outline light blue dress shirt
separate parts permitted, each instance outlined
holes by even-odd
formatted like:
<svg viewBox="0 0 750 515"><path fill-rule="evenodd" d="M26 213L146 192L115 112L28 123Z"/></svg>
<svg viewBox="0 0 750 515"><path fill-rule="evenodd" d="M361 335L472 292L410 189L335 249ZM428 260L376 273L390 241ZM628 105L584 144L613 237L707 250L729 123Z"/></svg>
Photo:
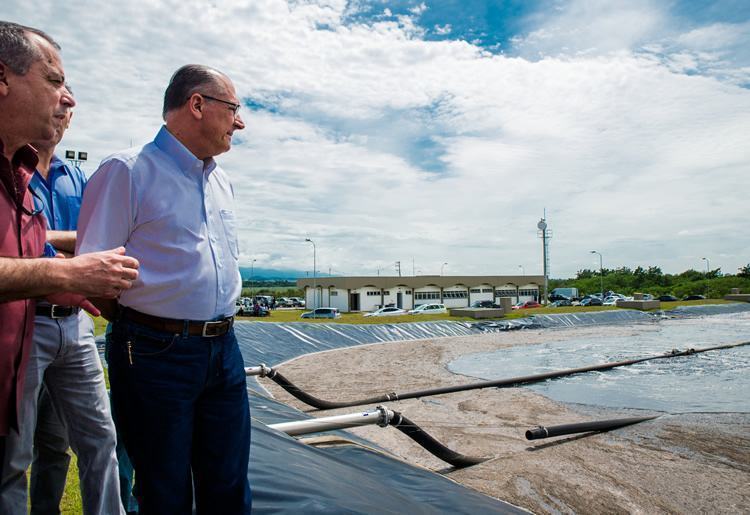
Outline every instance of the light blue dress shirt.
<svg viewBox="0 0 750 515"><path fill-rule="evenodd" d="M154 141L142 147L121 152L106 158L87 184L79 219L76 254L125 246L127 255L137 258L140 262L139 275L132 288L123 292L119 300L120 304L150 315L176 319L207 320L233 315L235 300L242 290L238 264L238 245L235 225L233 189L224 171L211 158L205 162L198 159L169 132L166 127L162 127Z"/></svg>

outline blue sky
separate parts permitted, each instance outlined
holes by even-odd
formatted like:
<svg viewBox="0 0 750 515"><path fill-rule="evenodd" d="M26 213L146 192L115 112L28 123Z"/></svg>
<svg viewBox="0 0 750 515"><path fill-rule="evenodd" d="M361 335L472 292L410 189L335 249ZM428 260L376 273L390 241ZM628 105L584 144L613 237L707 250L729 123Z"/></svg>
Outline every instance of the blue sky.
<svg viewBox="0 0 750 515"><path fill-rule="evenodd" d="M491 1L270 0L197 2L193 1L65 2L5 2L2 17L46 29L61 43L66 71L80 103L62 146L90 152L89 174L108 153L149 141L159 128L162 93L174 68L189 61L209 64L230 74L243 101L247 130L235 135L233 150L218 159L232 177L237 197L242 264L268 268L310 269L311 249L305 238L317 241L319 269L339 274L393 273L393 263L400 260L406 273L437 274L445 261L445 273L472 275L541 271L541 250L535 226L545 209L551 230L551 272L555 278L598 266L589 251L600 250L606 267L656 265L671 273L705 266L702 256L729 274L750 261L750 239L745 231L747 194L750 183L750 2L625 0Z"/></svg>

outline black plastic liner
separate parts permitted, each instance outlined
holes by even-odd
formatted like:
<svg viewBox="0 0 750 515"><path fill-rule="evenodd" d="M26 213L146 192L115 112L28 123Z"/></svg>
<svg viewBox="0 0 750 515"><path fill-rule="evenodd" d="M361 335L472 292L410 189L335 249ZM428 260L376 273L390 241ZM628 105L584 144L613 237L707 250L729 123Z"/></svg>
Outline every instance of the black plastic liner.
<svg viewBox="0 0 750 515"><path fill-rule="evenodd" d="M252 427L252 444L248 474L253 491L253 513L288 513L301 514L318 513L377 514L490 513L529 513L520 509L475 492L430 471L409 465L383 454L354 445L349 445L319 449L305 444L255 422Z"/></svg>
<svg viewBox="0 0 750 515"><path fill-rule="evenodd" d="M680 306L672 310L664 312L664 315L671 318L691 318L714 315L742 313L750 311L750 303L732 303L730 304L711 304L691 306Z"/></svg>

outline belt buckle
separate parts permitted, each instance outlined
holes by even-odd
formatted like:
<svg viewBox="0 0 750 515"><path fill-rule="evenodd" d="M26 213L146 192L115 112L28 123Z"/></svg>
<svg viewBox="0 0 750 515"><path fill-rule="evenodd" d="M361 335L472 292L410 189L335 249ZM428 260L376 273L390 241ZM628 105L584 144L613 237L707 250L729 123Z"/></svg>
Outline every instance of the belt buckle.
<svg viewBox="0 0 750 515"><path fill-rule="evenodd" d="M50 318L54 319L58 319L65 318L70 315L69 314L69 313L65 315L61 314L56 314L56 309L58 309L63 310L69 307L65 306L59 305L52 305L50 307Z"/></svg>
<svg viewBox="0 0 750 515"><path fill-rule="evenodd" d="M203 324L202 337L214 337L220 335L220 326L228 322L225 320L221 320L219 321L208 321Z"/></svg>

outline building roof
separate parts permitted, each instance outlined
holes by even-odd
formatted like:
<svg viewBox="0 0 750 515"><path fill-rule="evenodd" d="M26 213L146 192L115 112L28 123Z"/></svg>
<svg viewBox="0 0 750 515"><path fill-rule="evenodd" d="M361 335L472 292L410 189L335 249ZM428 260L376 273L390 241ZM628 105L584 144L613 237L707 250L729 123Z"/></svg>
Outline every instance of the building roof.
<svg viewBox="0 0 750 515"><path fill-rule="evenodd" d="M409 288L419 288L429 286L434 286L446 288L461 285L471 288L483 285L489 285L493 287L498 287L510 284L520 287L533 284L538 286L544 284L544 275L477 276L437 276L422 275L418 276L367 276L345 277L324 277L297 279L298 288L313 287L313 282L318 288L357 289L364 287L389 288L401 286Z"/></svg>

